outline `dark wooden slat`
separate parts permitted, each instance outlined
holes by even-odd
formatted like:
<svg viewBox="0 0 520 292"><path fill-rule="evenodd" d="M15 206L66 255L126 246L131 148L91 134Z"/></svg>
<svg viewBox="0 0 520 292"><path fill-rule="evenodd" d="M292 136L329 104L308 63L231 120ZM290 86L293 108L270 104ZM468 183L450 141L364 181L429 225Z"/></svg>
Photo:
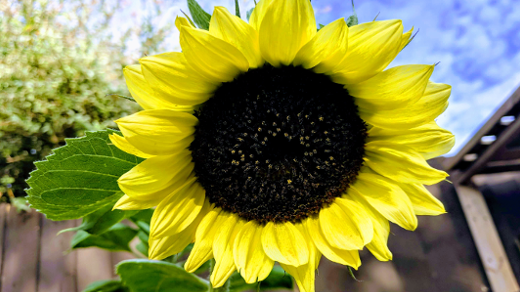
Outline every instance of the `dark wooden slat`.
<svg viewBox="0 0 520 292"><path fill-rule="evenodd" d="M21 213L19 215L13 207L7 205L6 209L7 217L7 229L5 234L4 249L4 261L2 275L2 292L30 292L37 291L37 283L38 261L40 238L40 221L42 215L34 211Z"/></svg>
<svg viewBox="0 0 520 292"><path fill-rule="evenodd" d="M495 154L503 150L510 141L520 134L520 119L516 119L497 139L494 143L489 146L478 158L467 170L463 171L460 175L455 177L455 180L461 184L465 183L475 174L484 169L486 165Z"/></svg>
<svg viewBox="0 0 520 292"><path fill-rule="evenodd" d="M498 127L506 127L500 125L500 120L503 116L508 115L515 106L519 106L520 98L520 86L493 115L479 130L465 146L454 156L448 159L443 162L444 169L449 170L457 168L457 164L463 161L463 157L469 153L473 153L474 147L479 147L481 138L486 135L498 133L496 129Z"/></svg>
<svg viewBox="0 0 520 292"><path fill-rule="evenodd" d="M4 237L5 233L6 217L6 208L7 204L0 204L0 275L2 275L3 268L4 250ZM2 291L1 286L2 288L2 282L0 278L0 291Z"/></svg>
<svg viewBox="0 0 520 292"><path fill-rule="evenodd" d="M520 171L520 159L516 160L510 161L505 161L502 163L488 163L486 167L477 173L479 174L493 174L498 173L509 172Z"/></svg>
<svg viewBox="0 0 520 292"><path fill-rule="evenodd" d="M39 272L40 272L38 287L38 292L77 292L77 276L76 272L77 258L77 253L65 253L70 247L70 242L75 232L70 232L57 235L60 230L68 228L75 227L78 221L61 221L57 222L45 219L42 224L40 262Z"/></svg>
<svg viewBox="0 0 520 292"><path fill-rule="evenodd" d="M482 192L487 204L500 236L501 240L510 263L517 280L520 281L520 251L515 242L520 239L520 212L517 210L520 205L520 174L517 173L517 180L511 180L504 182L491 183L484 185L479 188Z"/></svg>

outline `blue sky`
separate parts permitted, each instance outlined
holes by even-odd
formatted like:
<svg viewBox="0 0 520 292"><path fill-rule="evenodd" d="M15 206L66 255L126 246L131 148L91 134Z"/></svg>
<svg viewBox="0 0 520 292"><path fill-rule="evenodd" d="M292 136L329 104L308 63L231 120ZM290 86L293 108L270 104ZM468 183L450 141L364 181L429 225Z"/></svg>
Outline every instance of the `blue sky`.
<svg viewBox="0 0 520 292"><path fill-rule="evenodd" d="M520 2L516 0L415 0L357 0L356 9L360 22L372 21L377 14L379 20L392 19L402 19L406 31L412 27L421 30L413 41L395 60L390 66L406 64L430 64L441 62L436 68L431 79L436 82L445 83L453 86L449 109L436 120L441 126L450 130L456 135L457 144L450 154L453 155L520 84ZM326 24L336 19L349 16L352 11L350 0L314 0L313 3L318 23ZM178 1L165 1L160 5L164 7L162 16L154 21L159 27L172 22L181 10L188 12L185 0ZM138 19L147 15L147 1L127 1L126 9L120 14L123 18L128 12ZM200 0L201 5L210 13L216 4L233 10L235 0ZM178 32L174 31L165 44L167 50L176 51L180 49L178 43ZM243 13L254 5L253 0L239 0Z"/></svg>

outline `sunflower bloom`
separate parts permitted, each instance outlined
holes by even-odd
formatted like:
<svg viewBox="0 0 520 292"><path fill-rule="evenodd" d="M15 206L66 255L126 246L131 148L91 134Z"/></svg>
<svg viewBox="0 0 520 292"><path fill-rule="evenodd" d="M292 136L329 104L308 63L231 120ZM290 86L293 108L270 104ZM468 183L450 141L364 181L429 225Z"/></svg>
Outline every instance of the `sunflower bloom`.
<svg viewBox="0 0 520 292"><path fill-rule="evenodd" d="M366 246L377 259L384 261L393 259L387 243L391 222L411 231L417 227L417 215L436 215L445 213L444 207L424 186L438 183L447 177L446 173L430 167L425 160L448 152L454 144L454 135L436 125L434 119L446 109L451 89L449 85L429 82L434 65L408 65L385 69L410 40L412 31L404 33L401 20L375 21L348 27L343 18L333 22L318 31L312 7L309 0L261 0L247 23L221 7L216 7L211 18L209 31L193 28L185 18L177 18L182 53L174 52L141 58L139 64L126 67L124 73L131 94L144 110L116 121L123 135L112 135L111 140L119 149L147 159L119 178L119 186L125 194L114 207L128 211L156 207L151 223L149 256L153 259L162 259L179 252L194 241L194 247L184 267L191 273L213 257L216 261L210 280L214 287L221 287L234 271L238 271L248 284L264 280L277 262L294 277L301 291L314 291L314 276L322 255L333 261L356 269L361 265L359 251Z"/></svg>

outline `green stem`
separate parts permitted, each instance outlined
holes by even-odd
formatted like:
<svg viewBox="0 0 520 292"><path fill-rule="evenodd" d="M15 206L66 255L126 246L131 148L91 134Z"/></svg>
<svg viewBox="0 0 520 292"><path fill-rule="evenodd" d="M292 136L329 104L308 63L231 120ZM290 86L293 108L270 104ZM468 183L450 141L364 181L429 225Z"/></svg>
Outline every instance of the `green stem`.
<svg viewBox="0 0 520 292"><path fill-rule="evenodd" d="M210 282L210 292L229 292L230 284L230 278L228 278L223 286L218 288L213 288L213 287ZM215 265L215 261L216 260L212 259L210 261L210 276L213 272L213 270Z"/></svg>

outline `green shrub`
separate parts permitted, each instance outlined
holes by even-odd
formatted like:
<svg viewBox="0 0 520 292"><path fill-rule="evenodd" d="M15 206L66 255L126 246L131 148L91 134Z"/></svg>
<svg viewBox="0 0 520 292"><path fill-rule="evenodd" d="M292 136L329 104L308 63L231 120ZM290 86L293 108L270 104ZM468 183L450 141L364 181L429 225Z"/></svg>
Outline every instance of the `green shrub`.
<svg viewBox="0 0 520 292"><path fill-rule="evenodd" d="M64 138L83 136L85 131L105 129L109 127L115 128L113 120L139 110L137 104L130 101L110 94L128 95L122 74L122 68L127 63L124 54L126 38L137 31L129 29L118 42L114 42L110 34L109 21L117 7L108 7L103 1L87 3L83 1L50 2L44 1L20 1L0 5L0 193L18 196L23 196L26 185L24 181L34 168L33 161L42 159L50 153L51 149L64 144ZM140 41L150 43L150 39L143 39L142 35L149 33L146 28L137 32ZM155 34L152 43L156 48L160 37ZM96 16L97 22L91 22L92 16Z"/></svg>

